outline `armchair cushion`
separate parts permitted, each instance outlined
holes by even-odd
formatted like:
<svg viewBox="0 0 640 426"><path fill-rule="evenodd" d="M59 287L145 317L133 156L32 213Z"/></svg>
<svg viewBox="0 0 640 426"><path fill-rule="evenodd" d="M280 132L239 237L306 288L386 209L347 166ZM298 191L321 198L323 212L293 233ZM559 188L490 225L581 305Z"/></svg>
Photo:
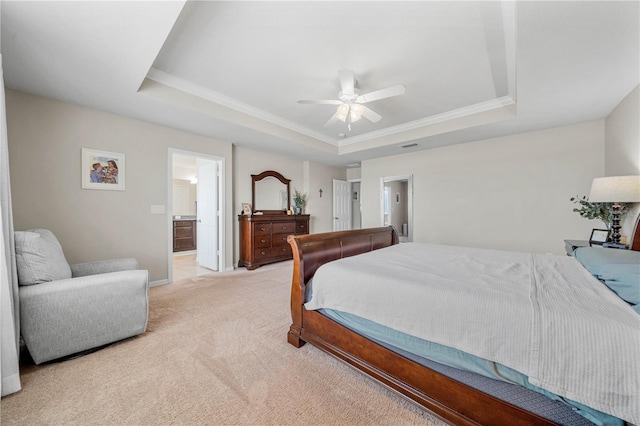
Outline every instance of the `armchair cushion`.
<svg viewBox="0 0 640 426"><path fill-rule="evenodd" d="M61 246L56 238L51 231L43 229L35 229L27 231L15 231L16 259L19 285L25 286L58 280L71 278L72 274L71 269L65 257Z"/></svg>

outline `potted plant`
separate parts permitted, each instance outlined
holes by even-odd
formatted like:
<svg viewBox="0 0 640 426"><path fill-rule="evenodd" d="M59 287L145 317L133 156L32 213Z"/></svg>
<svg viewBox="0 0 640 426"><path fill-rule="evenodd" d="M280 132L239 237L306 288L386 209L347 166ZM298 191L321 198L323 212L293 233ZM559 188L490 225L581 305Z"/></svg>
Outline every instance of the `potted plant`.
<svg viewBox="0 0 640 426"><path fill-rule="evenodd" d="M301 214L302 210L305 206L307 201L307 195L308 194L299 192L298 190L294 188L294 195L293 199L295 207L295 214Z"/></svg>
<svg viewBox="0 0 640 426"><path fill-rule="evenodd" d="M605 223L607 229L611 229L611 224L612 220L611 209L614 203L608 202L589 202L586 196L581 197L577 196L569 199L575 204L579 204L580 208L574 208L573 211L578 213L583 217L589 219L599 219ZM630 209L633 203L620 203L620 218L622 219Z"/></svg>

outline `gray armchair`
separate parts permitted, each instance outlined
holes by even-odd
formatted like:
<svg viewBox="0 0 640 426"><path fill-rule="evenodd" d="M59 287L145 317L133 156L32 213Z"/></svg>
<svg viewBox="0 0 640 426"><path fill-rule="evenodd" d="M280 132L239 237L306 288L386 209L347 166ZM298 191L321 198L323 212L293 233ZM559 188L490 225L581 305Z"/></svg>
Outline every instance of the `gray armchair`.
<svg viewBox="0 0 640 426"><path fill-rule="evenodd" d="M148 315L148 271L139 269L136 259L120 259L69 265L55 236L49 230L35 229L15 232L19 288L21 333L25 343L35 363L37 364L98 347L142 333L146 330Z"/></svg>

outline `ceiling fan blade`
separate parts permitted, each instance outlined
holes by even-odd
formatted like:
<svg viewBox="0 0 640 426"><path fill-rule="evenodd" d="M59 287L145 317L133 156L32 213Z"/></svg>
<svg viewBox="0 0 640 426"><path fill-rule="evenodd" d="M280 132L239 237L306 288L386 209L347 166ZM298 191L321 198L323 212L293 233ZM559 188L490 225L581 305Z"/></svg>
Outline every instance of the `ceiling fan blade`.
<svg viewBox="0 0 640 426"><path fill-rule="evenodd" d="M355 80L353 71L347 70L340 70L339 75L342 93L345 96L351 96L355 94Z"/></svg>
<svg viewBox="0 0 640 426"><path fill-rule="evenodd" d="M327 127L336 122L337 121L339 121L338 116L339 113L337 111L325 124L323 127Z"/></svg>
<svg viewBox="0 0 640 426"><path fill-rule="evenodd" d="M362 111L362 115L370 121L375 123L379 121L382 117L380 115L369 108L361 105Z"/></svg>
<svg viewBox="0 0 640 426"><path fill-rule="evenodd" d="M404 94L406 89L403 85L396 85L387 88L375 91L365 94L358 96L355 102L361 104Z"/></svg>
<svg viewBox="0 0 640 426"><path fill-rule="evenodd" d="M342 103L340 100L309 100L301 99L297 101L297 103L302 104L321 104L338 105Z"/></svg>

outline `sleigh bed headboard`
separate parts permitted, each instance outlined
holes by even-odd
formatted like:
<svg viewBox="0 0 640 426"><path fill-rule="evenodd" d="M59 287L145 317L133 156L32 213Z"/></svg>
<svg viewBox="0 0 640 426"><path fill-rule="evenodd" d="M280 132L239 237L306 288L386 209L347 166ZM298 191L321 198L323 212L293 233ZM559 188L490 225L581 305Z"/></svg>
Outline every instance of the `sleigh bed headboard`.
<svg viewBox="0 0 640 426"><path fill-rule="evenodd" d="M630 249L636 251L640 251L640 213L636 219L636 220L633 232L633 236L631 242Z"/></svg>

